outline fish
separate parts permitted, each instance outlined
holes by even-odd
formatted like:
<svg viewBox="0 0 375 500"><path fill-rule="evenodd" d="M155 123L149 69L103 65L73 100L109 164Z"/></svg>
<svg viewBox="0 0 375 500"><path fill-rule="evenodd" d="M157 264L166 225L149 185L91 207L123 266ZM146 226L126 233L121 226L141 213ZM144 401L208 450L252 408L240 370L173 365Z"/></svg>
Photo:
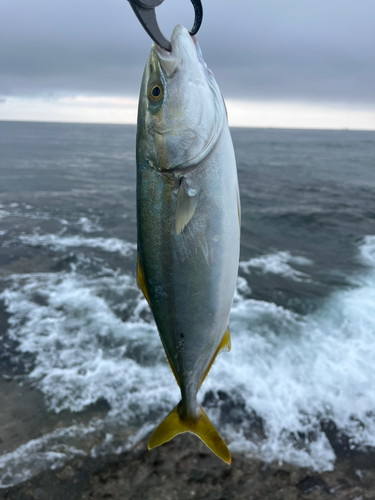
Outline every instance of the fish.
<svg viewBox="0 0 375 500"><path fill-rule="evenodd" d="M137 178L137 283L151 309L167 359L181 392L181 400L152 433L147 447L151 449L168 441L178 434L189 432L195 434L219 457L227 463L232 462L229 450L197 401L197 394L218 353L223 350L230 350L229 316L237 281L240 241L240 200L235 156L223 97L212 73L205 63L197 41L183 26L177 24L171 36L171 53L153 44L144 71L139 97L136 148Z"/></svg>

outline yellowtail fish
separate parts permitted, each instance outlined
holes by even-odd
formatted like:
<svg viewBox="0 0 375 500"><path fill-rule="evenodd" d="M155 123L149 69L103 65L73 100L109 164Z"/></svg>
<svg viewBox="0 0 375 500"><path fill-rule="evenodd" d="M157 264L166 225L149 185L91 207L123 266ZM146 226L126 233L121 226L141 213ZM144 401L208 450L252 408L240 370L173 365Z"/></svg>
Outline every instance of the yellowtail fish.
<svg viewBox="0 0 375 500"><path fill-rule="evenodd" d="M197 402L197 393L218 353L222 350L230 350L229 315L236 285L239 257L240 209L235 157L222 96L213 75L204 62L197 42L184 27L179 25L172 31L171 53L153 44L145 69L139 99L137 138L137 220L138 244L137 282L151 308L169 364L181 391L181 400L150 436L149 449L161 445L180 433L189 432L196 434L212 451L227 463L231 461L229 450Z"/></svg>

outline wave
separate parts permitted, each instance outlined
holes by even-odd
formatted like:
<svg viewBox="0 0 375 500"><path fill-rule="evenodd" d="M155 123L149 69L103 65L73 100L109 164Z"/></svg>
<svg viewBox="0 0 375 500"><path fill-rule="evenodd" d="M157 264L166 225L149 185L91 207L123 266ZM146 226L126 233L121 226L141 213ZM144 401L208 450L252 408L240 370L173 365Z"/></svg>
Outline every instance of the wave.
<svg viewBox="0 0 375 500"><path fill-rule="evenodd" d="M35 233L31 235L23 235L18 238L25 244L33 246L47 246L56 251L64 251L68 248L73 247L88 247L103 250L107 252L117 252L126 257L132 254L136 248L135 244L115 238L93 237L89 238L78 235L66 236L60 236L53 234L48 234L42 235Z"/></svg>
<svg viewBox="0 0 375 500"><path fill-rule="evenodd" d="M226 430L232 441L232 448L253 453L263 458L283 460L319 470L332 468L335 460L335 453L325 431L325 423L332 421L353 447L375 446L375 332L375 318L373 312L375 300L375 236L367 236L359 247L359 258L371 267L368 272L353 278L353 287L333 293L322 308L309 316L301 316L274 304L250 299L237 300L233 305L231 317L231 328L233 333L232 358L222 356L214 366L204 389L219 393L224 379L227 393L235 394L243 401L248 414L254 411L264 424L265 440L256 444L244 438L245 425L239 426L236 432L229 424Z"/></svg>
<svg viewBox="0 0 375 500"><path fill-rule="evenodd" d="M0 208L0 219L3 218L4 218L10 215L10 213L5 210L1 210Z"/></svg>
<svg viewBox="0 0 375 500"><path fill-rule="evenodd" d="M78 221L78 225L81 226L82 231L87 233L98 232L103 230L101 226L96 222L93 221L86 217L80 217Z"/></svg>
<svg viewBox="0 0 375 500"><path fill-rule="evenodd" d="M0 487L7 487L25 480L50 466L57 467L78 453L121 452L127 444L127 439L108 441L113 427L119 435L118 427L127 428L132 424L139 428L138 438L151 429L150 421L159 416L178 396L178 389L170 372L156 329L151 319L147 304L136 285L135 278L103 267L99 276L85 277L80 274L79 263L71 272L47 273L11 276L12 285L0 294L10 314L8 336L17 342L20 362L34 356L26 379L43 393L49 410L58 413L64 410L79 412L99 400L106 400L110 409L103 422L90 422L89 427L76 430L83 436L77 449L77 433L72 433L72 428L63 429L21 446L16 451L0 456ZM103 431L102 443L91 450L93 427L96 433ZM159 377L167 381L161 384Z"/></svg>
<svg viewBox="0 0 375 500"><path fill-rule="evenodd" d="M354 277L352 286L332 294L322 308L307 316L303 316L269 302L255 300L244 297L249 291L247 280L240 278L231 313L232 352L218 357L200 391L199 398L213 422L228 441L230 449L240 451L267 460L285 461L319 470L332 469L336 456L326 423L331 422L346 436L353 447L375 446L375 387L374 383L375 349L375 318L372 310L375 299L375 236L368 236L359 245L359 259L367 266L364 274ZM44 393L49 410L56 412L66 409L77 413L100 399L106 399L110 408L100 427L113 436L101 450L119 450L117 438L118 427L134 426L143 437L179 400L179 392L169 368L146 302L137 288L134 277L104 268L100 273L84 276L77 265L69 272L12 276L12 284L0 294L10 315L10 328L8 334L17 341L20 354L32 354L34 360L27 379ZM34 452L20 446L16 451L1 457L0 465L5 472L13 459L13 469L26 470ZM42 449L54 451L56 443L66 444L63 430ZM41 244L63 246L64 238L53 239L49 235ZM279 261L289 264L294 257L283 255ZM258 262L271 262L268 255ZM83 445L77 448L88 452ZM100 238L86 238L98 242ZM44 457L38 455L40 465ZM39 235L33 242L40 242Z"/></svg>
<svg viewBox="0 0 375 500"><path fill-rule="evenodd" d="M260 270L265 274L269 273L276 274L292 279L295 281L310 281L307 274L296 269L291 265L304 266L309 266L314 263L309 259L301 256L292 256L289 251L280 251L250 259L249 261L244 261L240 262L240 268L246 273L250 274L250 268L256 268Z"/></svg>
<svg viewBox="0 0 375 500"><path fill-rule="evenodd" d="M1 473L0 482L0 488L7 488L25 481L50 467L55 468L61 467L65 462L79 455L86 456L86 452L73 445L66 444L71 439L76 444L79 439L93 432L95 427L87 427L71 426L70 428L60 429L47 434L37 439L31 440L25 444L20 446L14 451L0 456L0 469Z"/></svg>
<svg viewBox="0 0 375 500"><path fill-rule="evenodd" d="M371 267L375 267L375 236L371 235L367 235L363 240L363 242L360 248L360 259L364 264L369 266Z"/></svg>

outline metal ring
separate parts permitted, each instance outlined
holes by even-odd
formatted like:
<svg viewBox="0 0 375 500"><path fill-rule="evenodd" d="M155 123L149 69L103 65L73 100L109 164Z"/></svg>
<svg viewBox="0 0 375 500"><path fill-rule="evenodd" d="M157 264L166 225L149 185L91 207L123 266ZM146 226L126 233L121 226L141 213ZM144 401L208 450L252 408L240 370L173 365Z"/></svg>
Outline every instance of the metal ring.
<svg viewBox="0 0 375 500"><path fill-rule="evenodd" d="M193 5L195 13L195 17L194 24L191 30L189 32L191 36L196 35L199 30L202 23L203 17L203 9L202 5L201 0L190 0Z"/></svg>
<svg viewBox="0 0 375 500"><path fill-rule="evenodd" d="M159 6L165 0L128 0L139 21L154 42L162 48L170 52L172 48L169 40L165 38L160 29L156 20L155 7ZM192 29L189 32L191 36L196 35L202 23L203 15L203 9L201 0L191 0L195 13L195 17Z"/></svg>

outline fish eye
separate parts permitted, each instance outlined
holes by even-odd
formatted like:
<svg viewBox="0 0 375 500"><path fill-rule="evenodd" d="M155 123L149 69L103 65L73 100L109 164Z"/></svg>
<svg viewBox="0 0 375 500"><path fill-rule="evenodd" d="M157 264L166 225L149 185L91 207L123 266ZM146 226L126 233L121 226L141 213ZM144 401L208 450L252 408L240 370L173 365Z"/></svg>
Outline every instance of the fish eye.
<svg viewBox="0 0 375 500"><path fill-rule="evenodd" d="M159 84L155 84L151 86L149 92L149 96L150 100L155 101L156 101L160 100L163 94L163 87Z"/></svg>

